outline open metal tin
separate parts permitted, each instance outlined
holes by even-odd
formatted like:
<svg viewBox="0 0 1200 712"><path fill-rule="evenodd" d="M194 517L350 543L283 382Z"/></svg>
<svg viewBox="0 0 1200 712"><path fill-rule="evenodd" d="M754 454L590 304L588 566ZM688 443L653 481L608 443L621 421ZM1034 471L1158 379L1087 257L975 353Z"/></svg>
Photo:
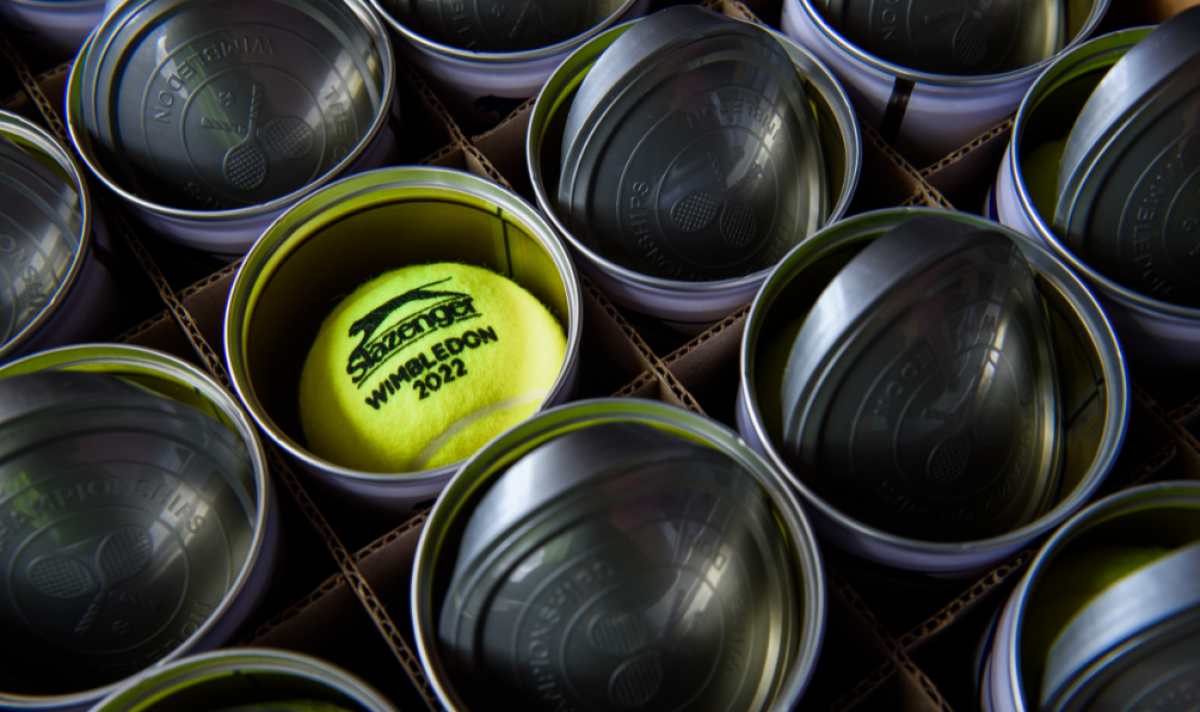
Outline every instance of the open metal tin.
<svg viewBox="0 0 1200 712"><path fill-rule="evenodd" d="M1016 117L1012 136L987 204L987 215L1037 240L1080 275L1093 288L1131 359L1141 362L1177 366L1195 364L1196 345L1200 343L1200 309L1172 303L1153 296L1153 285L1161 280L1156 254L1139 257L1139 281L1148 287L1137 291L1106 275L1070 247L1052 228L1053 221L1055 182L1040 161L1031 158L1038 149L1050 142L1064 140L1087 100L1109 69L1153 30L1152 26L1123 30L1098 37L1062 55L1033 84ZM1151 221L1136 224L1154 226L1168 215L1167 210L1140 213ZM1136 204L1131 208L1133 218L1138 215ZM1183 224L1182 215L1175 222ZM1123 200L1117 209L1125 208Z"/></svg>
<svg viewBox="0 0 1200 712"><path fill-rule="evenodd" d="M657 12L636 22L598 57L571 104L564 130L558 194L559 216L573 233L604 259L648 276L675 281L720 281L769 270L790 247L825 223L829 199L819 134L803 81L780 43L766 29L695 6L677 6Z"/></svg>
<svg viewBox="0 0 1200 712"><path fill-rule="evenodd" d="M389 40L378 18L362 0L241 3L231 0L132 0L117 7L87 40L72 68L67 88L66 111L71 138L89 168L154 231L190 247L230 257L242 254L272 220L296 200L345 173L381 165L392 155L395 139L387 123L395 104L394 62Z"/></svg>
<svg viewBox="0 0 1200 712"><path fill-rule="evenodd" d="M341 710L345 712L399 712L387 698L350 672L322 660L295 652L265 648L236 648L195 655L138 675L98 703L92 712L286 712L299 709ZM284 706L288 702L307 703L315 707Z"/></svg>
<svg viewBox="0 0 1200 712"><path fill-rule="evenodd" d="M576 0L543 0L525 3L485 3L480 0L462 2L447 0L370 0L397 37L396 47L405 57L429 76L440 99L447 103L452 114L469 124L488 125L498 122L529 97L535 96L550 74L574 49L615 24L643 16L650 0L606 0L581 2ZM585 25L584 16L590 25L578 33L546 45L524 49L501 49L521 38L508 35L530 23L560 29L559 33L548 31L542 37L557 36L564 26L573 28ZM579 10L584 5L590 6L587 11Z"/></svg>
<svg viewBox="0 0 1200 712"><path fill-rule="evenodd" d="M1125 433L1128 405L1128 386L1122 354L1104 314L1080 280L1055 257L1028 238L978 216L930 209L901 208L877 211L848 218L821 231L788 254L766 282L750 308L740 356L737 422L742 435L781 467L810 509L816 530L830 542L858 556L893 568L943 575L962 574L995 564L1060 524L1092 496L1114 463ZM1018 244L1033 271L1048 318L1058 373L1059 437L1062 441L1060 486L1051 508L1030 522L1004 533L958 541L935 541L898 535L870 526L834 506L788 465L781 449L782 437L781 407L779 386L764 382L767 373L782 371L783 362L774 362L770 347L798 317L802 317L841 268L870 241L900 224L921 216L935 216L957 221L973 229L1000 232ZM881 505L908 516L922 516L920 508L885 487L872 489L868 495L881 499ZM880 382L884 394L906 387L905 376L916 372L901 370L894 385Z"/></svg>
<svg viewBox="0 0 1200 712"><path fill-rule="evenodd" d="M108 241L92 205L86 184L66 148L39 126L14 114L0 111L0 203L4 207L0 220L0 362L40 350L95 336L118 301L118 286L106 269L95 257L94 250Z"/></svg>
<svg viewBox="0 0 1200 712"><path fill-rule="evenodd" d="M786 710L794 707L811 677L823 634L825 607L824 581L815 543L804 515L776 469L722 424L669 405L631 399L581 401L547 411L502 434L469 459L432 509L418 546L411 598L418 649L435 691L447 709L524 709L529 698L611 710L645 705L674 709Z"/></svg>
<svg viewBox="0 0 1200 712"><path fill-rule="evenodd" d="M1200 136L1193 117L1200 112L1200 52L1195 39L1200 35L1200 9L1194 8L1175 14L1130 49L1106 73L1078 115L1064 147L1058 180L1054 229L1071 250L1099 272L1128 287L1153 298L1191 308L1200 308L1200 274L1194 266L1195 239L1189 234L1200 227L1200 202L1194 197L1200 174L1195 165L1200 159Z"/></svg>
<svg viewBox="0 0 1200 712"><path fill-rule="evenodd" d="M1062 23L1066 40L1057 53L1022 67L978 75L946 74L914 69L880 58L838 32L820 9L825 0L784 0L781 25L785 32L824 61L843 83L862 118L912 162L919 165L930 164L971 141L1007 118L1020 104L1031 84L1058 55L1083 41L1093 33L1108 7L1108 0L1074 0L1064 4ZM988 45L981 28L994 21L984 11L1004 11L1025 3L1009 2L965 3L923 13L922 4L891 0L871 3L871 28L877 42L900 42L904 24L920 25L912 18L933 16L934 24L956 27L976 24L965 33L977 50ZM1032 44L1049 45L1050 22L1041 29L1046 36Z"/></svg>
<svg viewBox="0 0 1200 712"><path fill-rule="evenodd" d="M896 535L935 541L959 541L1000 535L1034 520L1048 509L1058 493L1060 458L1058 378L1044 307L1035 279L1019 246L1004 234L928 214L900 223L865 246L824 288L793 337L790 327L766 350L787 349L787 360L781 374L764 362L757 381L763 389L777 376L781 378L782 442L776 444L793 470L818 496L852 517Z"/></svg>
<svg viewBox="0 0 1200 712"><path fill-rule="evenodd" d="M708 281L686 281L653 276L627 268L597 253L559 217L558 188L562 175L561 148L570 106L580 85L602 52L633 26L628 24L608 30L573 52L548 79L532 110L526 144L526 157L538 205L567 240L583 271L616 303L689 331L700 331L750 301L770 270L765 269L740 277ZM786 51L806 85L807 98L816 113L828 189L827 225L844 215L855 190L861 168L861 139L849 100L831 73L804 49L778 33L772 33ZM709 108L716 115L720 106L713 104ZM774 258L782 257L785 247Z"/></svg>
<svg viewBox="0 0 1200 712"><path fill-rule="evenodd" d="M36 644L12 646L29 657L3 661L1 703L10 710L83 710L138 671L226 643L262 601L273 573L279 534L275 498L254 426L220 385L181 360L148 349L110 345L82 345L38 353L0 368L0 379L13 378L12 386L35 383L7 406L29 412L10 427L6 440L25 444L7 458L0 500L5 522L0 531L6 577L6 617L19 622L9 629L11 636L31 635Z"/></svg>
<svg viewBox="0 0 1200 712"><path fill-rule="evenodd" d="M581 290L573 264L551 228L534 208L497 184L464 172L439 168L403 167L376 170L343 179L305 198L276 221L248 253L232 286L225 319L226 358L237 393L260 428L320 482L363 507L407 514L436 497L459 465L412 472L380 473L357 471L318 457L306 448L298 412L298 391L304 358L326 314L346 293L384 272L410 264L461 262L485 267L512 279L539 299L562 325L567 341L565 360L541 409L568 399L577 374L582 324Z"/></svg>
<svg viewBox="0 0 1200 712"><path fill-rule="evenodd" d="M1021 712L1045 709L1084 709L1098 697L1080 693L1074 700L1081 706L1042 707L1040 693L1044 670L1036 656L1046 654L1030 641L1045 638L1045 631L1033 631L1026 623L1034 608L1053 608L1057 602L1046 600L1043 589L1054 569L1073 556L1103 547L1123 546L1156 547L1179 551L1200 541L1200 487L1194 482L1176 481L1137 486L1103 498L1072 517L1047 540L1006 602L994 627L982 681L981 701L984 712ZM1102 698L1108 693L1109 709L1143 709L1142 703L1154 709L1156 700L1165 703L1193 686L1194 674L1176 674L1186 667L1186 655L1152 673L1144 668L1123 686L1123 673L1137 672L1137 666L1122 665L1120 655L1096 660L1090 676ZM1159 642L1194 647L1194 616L1183 613L1173 619L1181 636L1172 635L1171 625ZM1187 586L1166 596L1157 588L1143 605L1154 606L1168 603L1168 598L1194 594L1194 579ZM1126 652L1140 646L1145 653L1149 639L1138 633L1127 639ZM1148 621L1149 608L1133 616L1124 616L1123 624ZM1155 561L1117 581L1113 588L1155 567ZM1145 634L1155 629L1153 624L1137 627ZM1095 557L1097 566L1108 558ZM1098 642L1106 631L1096 631ZM1105 597L1106 589L1093 602Z"/></svg>

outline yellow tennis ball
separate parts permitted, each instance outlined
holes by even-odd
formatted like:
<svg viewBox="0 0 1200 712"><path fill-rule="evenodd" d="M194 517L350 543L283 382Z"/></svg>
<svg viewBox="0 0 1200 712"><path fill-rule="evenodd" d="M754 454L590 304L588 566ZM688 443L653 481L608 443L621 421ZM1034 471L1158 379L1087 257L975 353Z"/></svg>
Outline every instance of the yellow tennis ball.
<svg viewBox="0 0 1200 712"><path fill-rule="evenodd" d="M561 325L534 296L507 278L482 268L452 262L410 266L384 274L362 285L338 304L324 321L302 369L299 397L300 420L311 452L337 465L370 472L406 472L439 467L468 457L497 434L532 415L543 402L562 368L567 344Z"/></svg>

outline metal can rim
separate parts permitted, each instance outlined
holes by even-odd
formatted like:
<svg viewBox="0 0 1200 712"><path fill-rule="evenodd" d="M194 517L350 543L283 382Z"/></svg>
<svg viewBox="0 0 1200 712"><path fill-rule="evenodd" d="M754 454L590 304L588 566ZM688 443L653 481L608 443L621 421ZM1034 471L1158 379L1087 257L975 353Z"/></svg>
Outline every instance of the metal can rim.
<svg viewBox="0 0 1200 712"><path fill-rule="evenodd" d="M770 460L785 473L790 483L802 493L805 503L814 507L825 516L852 531L887 545L934 556L942 556L1002 549L1031 539L1053 529L1071 516L1071 512L1084 502L1104 478L1095 476L1091 487L1079 486L1047 512L1030 523L1002 535L963 542L934 542L899 536L868 525L843 513L818 496L791 472L762 427L753 375L755 337L764 311L771 306L764 303L777 278L783 278L795 264L819 253L831 243L816 238L833 229L846 233L838 236L836 245L863 238L889 226L900 216L938 215L964 221L1008 234L1027 252L1031 248L1048 260L1044 263L1059 272L1055 280L1075 289L1075 303L1090 312L1104 342L1113 344L1113 355L1105 374L1110 402L1116 404L1108 409L1115 417L1107 418L1098 451L1113 453L1104 469L1105 474L1112 465L1125 437L1125 427L1118 425L1127 421L1129 409L1129 389L1124 357L1110 322L1094 297L1079 278L1051 252L1040 247L1031 239L1007 227L978 216L935 208L905 207L883 209L855 215L819 232L787 254L756 295L750 307L739 353L739 395ZM1043 259L1029 259L1032 267L1040 273L1039 264Z"/></svg>
<svg viewBox="0 0 1200 712"><path fill-rule="evenodd" d="M1170 480L1134 486L1093 502L1077 512L1052 533L1032 559L1026 572L1010 595L1006 608L1011 606L1014 623L1009 630L996 631L1010 639L1006 659L1008 681L1012 690L1025 693L1020 663L1021 633L1020 621L1024 618L1031 588L1037 583L1047 565L1046 561L1056 555L1059 549L1083 530L1095 523L1094 518L1119 515L1137 503L1158 506L1168 506L1173 502L1164 498L1181 490L1187 494L1191 494L1193 503L1200 503L1200 483L1187 480ZM1017 707L1013 712L1025 712L1026 694L1013 694Z"/></svg>
<svg viewBox="0 0 1200 712"><path fill-rule="evenodd" d="M489 64L516 64L566 54L615 24L639 0L623 0L622 4L601 22L593 26L583 33L554 44L533 49L510 52L477 52L440 43L428 38L402 23L383 7L380 0L369 0L370 4L391 28L420 49L435 55L470 62Z"/></svg>
<svg viewBox="0 0 1200 712"><path fill-rule="evenodd" d="M815 668L825 631L826 593L821 559L814 532L804 511L776 465L749 446L740 436L716 421L675 406L649 400L623 398L604 398L579 400L547 410L501 434L467 460L450 481L429 512L417 544L410 593L415 645L429 682L439 700L452 711L467 709L447 681L438 646L431 583L439 549L444 545L445 530L464 512L460 502L474 496L497 471L543 440L547 429L557 432L585 426L587 422L637 421L693 437L700 436L746 468L766 491L792 538L789 544L807 602L800 613L802 629L795 662L771 709L782 712L803 694ZM525 446L514 454L515 446Z"/></svg>
<svg viewBox="0 0 1200 712"><path fill-rule="evenodd" d="M269 534L269 519L274 508L274 493L263 448L253 424L229 393L196 367L170 354L145 347L122 344L92 343L66 346L32 354L0 367L0 377L36 370L106 364L148 371L154 375L174 380L194 389L215 405L235 424L237 434L244 440L253 466L257 497L249 553L239 569L231 587L197 631L161 660L165 662L181 658L220 623L242 593L252 572L266 552L265 544ZM0 694L0 704L18 709L40 710L92 703L122 686L128 678L100 687L64 695L42 696Z"/></svg>
<svg viewBox="0 0 1200 712"><path fill-rule="evenodd" d="M62 277L59 288L33 320L14 337L0 345L0 359L12 353L30 340L54 316L67 300L74 284L83 270L93 248L92 241L93 206L88 187L73 158L49 132L30 121L10 112L0 111L0 134L9 133L16 135L32 144L55 161L62 170L67 173L80 198L81 229L79 243L66 274Z"/></svg>
<svg viewBox="0 0 1200 712"><path fill-rule="evenodd" d="M578 48L562 61L543 85L535 99L526 131L525 158L537 204L558 235L562 235L579 253L602 270L643 289L669 296L682 292L689 294L709 294L754 285L762 281L774 268L762 270L736 278L706 281L676 281L644 274L617 264L603 257L581 242L566 226L552 207L547 188L541 174L540 159L541 148L546 139L539 124L540 118L565 108L562 104L563 93L573 87L574 82L561 80L563 69L574 63L588 61L580 58L593 42L609 44L630 28L635 19L609 29ZM795 64L798 56L804 59L804 72L812 72L821 83L816 88L833 110L845 109L851 125L840 126L846 161L845 174L837 202L831 209L826 222L827 227L842 218L856 190L861 171L862 153L861 136L857 129L857 120L848 95L835 75L811 52L778 30L765 28L781 43ZM801 77L805 84L814 84L812 74ZM832 96L825 96L826 91L832 92Z"/></svg>
<svg viewBox="0 0 1200 712"><path fill-rule="evenodd" d="M812 0L784 0L785 2L798 4L824 37L856 60L878 71L920 84L950 88L973 87L1008 83L1039 75L1052 62L1065 51L1075 46L1094 31L1106 12L1110 0L1094 0L1087 18L1077 33L1055 54L1036 63L1005 72L985 75L950 75L919 71L878 58L848 41L832 28L821 14L812 5Z"/></svg>
<svg viewBox="0 0 1200 712"><path fill-rule="evenodd" d="M393 712L396 708L380 692L357 676L316 657L293 651L273 648L233 648L202 653L179 659L168 665L148 669L127 680L125 684L101 700L92 708L93 712L124 710L138 702L138 698L157 697L168 692L161 688L172 683L168 677L184 677L177 682L199 682L215 673L224 672L259 672L292 673L309 680L324 684L364 705L371 712Z"/></svg>
<svg viewBox="0 0 1200 712"><path fill-rule="evenodd" d="M1053 253L1088 281L1100 287L1106 295L1129 309L1153 317L1169 316L1190 321L1200 321L1200 308L1183 306L1150 297L1118 283L1097 271L1067 247L1034 205L1021 165L1020 155L1023 136L1033 112L1045 91L1052 88L1061 79L1055 71L1108 43L1125 38L1131 38L1134 43L1148 35L1157 26L1139 26L1120 30L1090 39L1059 55L1033 83L1021 103L1015 116L1011 142L1005 160L1009 162L1016 186L1017 198L1023 211Z"/></svg>
<svg viewBox="0 0 1200 712"><path fill-rule="evenodd" d="M340 179L305 197L280 215L262 234L246 254L235 276L226 305L224 317L225 356L235 393L251 416L274 442L303 463L343 478L365 482L400 483L430 480L449 474L456 466L402 473L380 473L355 470L319 458L295 441L278 427L256 395L247 370L243 335L248 323L247 315L257 301L255 294L256 280L300 246L292 243L291 236L311 219L348 200L385 189L430 189L456 192L492 202L516 217L534 233L558 269L568 304L578 306L575 310L568 309L565 327L567 358L578 351L582 336L582 291L574 265L543 216L519 196L490 181L460 170L428 166L403 166L376 169ZM570 370L565 361L544 402L552 402L564 389Z"/></svg>
<svg viewBox="0 0 1200 712"><path fill-rule="evenodd" d="M382 71L380 104L370 127L349 153L330 169L314 180L289 193L264 203L226 210L195 210L173 207L153 202L129 190L109 175L91 150L92 137L81 123L84 109L82 105L82 85L88 79L84 76L85 58L98 38L123 14L131 16L147 5L157 2L173 2L178 0L143 0L135 9L131 1L105 17L84 42L71 65L64 97L67 128L72 144L87 166L108 188L137 207L150 213L171 218L202 222L228 222L262 216L282 209L334 181L366 151L387 124L395 95L395 61L390 38L372 8L362 0L337 0L358 19L379 52Z"/></svg>

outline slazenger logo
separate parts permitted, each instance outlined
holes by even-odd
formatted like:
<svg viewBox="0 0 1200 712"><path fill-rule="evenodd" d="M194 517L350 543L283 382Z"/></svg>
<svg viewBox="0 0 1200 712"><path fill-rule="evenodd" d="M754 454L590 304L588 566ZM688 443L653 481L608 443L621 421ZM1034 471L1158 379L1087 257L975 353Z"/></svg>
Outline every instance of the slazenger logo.
<svg viewBox="0 0 1200 712"><path fill-rule="evenodd" d="M358 387L389 359L423 337L454 324L482 316L474 307L472 296L464 293L429 289L451 279L447 278L412 289L388 301L352 324L347 335L351 338L361 334L361 341L349 355L346 370ZM407 304L433 300L435 303L375 334L394 312Z"/></svg>

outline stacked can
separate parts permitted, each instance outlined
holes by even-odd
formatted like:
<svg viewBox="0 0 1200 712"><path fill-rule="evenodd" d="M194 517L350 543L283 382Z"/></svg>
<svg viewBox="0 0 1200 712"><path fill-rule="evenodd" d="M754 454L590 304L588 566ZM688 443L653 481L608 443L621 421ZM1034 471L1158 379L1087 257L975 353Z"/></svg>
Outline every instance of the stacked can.
<svg viewBox="0 0 1200 712"><path fill-rule="evenodd" d="M538 202L571 244L583 270L616 302L687 330L699 331L747 302L765 276L785 252L815 230L843 215L858 179L861 144L848 100L826 69L802 49L763 28L692 6L677 6L604 33L577 50L554 72L539 96L528 127L527 160Z"/></svg>
<svg viewBox="0 0 1200 712"><path fill-rule="evenodd" d="M599 33L624 21L643 16L650 0L534 0L518 3L472 0L370 0L395 33L398 49L430 78L437 93L457 119L469 126L492 125L536 93L566 56Z"/></svg>
<svg viewBox="0 0 1200 712"><path fill-rule="evenodd" d="M0 4L0 16L21 34L16 39L31 52L42 60L53 62L66 60L73 56L105 14L105 0L8 0Z"/></svg>
<svg viewBox="0 0 1200 712"><path fill-rule="evenodd" d="M1142 362L1176 365L1193 365L1196 344L1200 341L1200 304L1196 298L1197 272L1192 262L1199 216L1194 199L1196 135L1193 118L1200 101L1197 90L1195 37L1200 25L1200 8L1180 13L1157 28L1128 29L1100 37L1064 55L1035 83L1017 115L1014 132L989 203L989 212L1001 221L1040 240L1093 284L1130 355Z"/></svg>
<svg viewBox="0 0 1200 712"><path fill-rule="evenodd" d="M418 544L412 602L418 650L440 701L448 710L523 709L545 700L566 708L760 711L792 709L812 676L824 629L825 586L815 543L803 514L779 473L731 431L712 420L664 404L628 399L582 401L546 411L495 439L465 464L433 509Z"/></svg>
<svg viewBox="0 0 1200 712"><path fill-rule="evenodd" d="M1094 709L1188 709L1195 705L1195 680L1200 658L1195 639L1200 609L1197 585L1200 580L1200 533L1195 514L1200 495L1195 482L1166 482L1132 488L1098 501L1069 520L1043 546L1007 602L985 643L987 654L982 681L982 707L989 712L1036 710L1060 712Z"/></svg>
<svg viewBox="0 0 1200 712"><path fill-rule="evenodd" d="M0 553L4 582L0 611L7 643L0 659L0 704L19 710L84 709L140 670L225 643L261 602L274 569L279 536L274 495L253 425L219 385L184 362L145 348L94 345L44 351L1 368L0 452Z"/></svg>
<svg viewBox="0 0 1200 712"><path fill-rule="evenodd" d="M1079 280L1048 252L1023 236L978 216L925 209L894 209L851 217L818 233L790 253L762 287L751 308L742 345L737 413L739 430L778 465L812 508L815 526L830 542L860 557L892 568L957 576L993 565L1064 521L1093 495L1116 459L1125 431L1128 386L1121 352L1101 310Z"/></svg>
<svg viewBox="0 0 1200 712"><path fill-rule="evenodd" d="M388 123L395 97L392 47L378 18L361 0L245 3L228 0L132 0L118 6L91 35L71 68L66 104L68 125L74 144L90 169L155 232L189 247L232 259L244 253L270 222L295 201L342 174L386 164L396 143Z"/></svg>
<svg viewBox="0 0 1200 712"><path fill-rule="evenodd" d="M527 288L558 320L566 337L566 355L539 409L560 403L570 397L577 373L582 314L581 291L575 269L556 235L537 211L514 194L482 178L451 169L402 167L367 172L338 181L302 200L273 224L247 255L233 284L225 318L226 356L234 386L251 415L271 438L327 489L353 500L358 509L410 515L430 504L456 470L459 463L411 472L366 471L319 456L309 449L300 420L297 396L304 359L331 304L380 273L410 265L444 262L468 263L490 269ZM406 232L397 226L422 225L421 231ZM408 358L407 341L394 350ZM423 340L412 351L428 347ZM422 337L438 328L435 322Z"/></svg>
<svg viewBox="0 0 1200 712"><path fill-rule="evenodd" d="M1057 54L1089 38L1105 13L1107 0L1077 3L1060 0L984 0L959 3L919 0L785 0L781 25L785 32L825 61L846 86L857 110L887 141L917 165L928 165L966 144L1008 118L1017 108L1031 85Z"/></svg>
<svg viewBox="0 0 1200 712"><path fill-rule="evenodd" d="M117 284L95 255L107 248L107 237L90 201L87 186L66 148L43 129L18 115L0 112L0 249L0 362L43 349L97 336L119 302Z"/></svg>

